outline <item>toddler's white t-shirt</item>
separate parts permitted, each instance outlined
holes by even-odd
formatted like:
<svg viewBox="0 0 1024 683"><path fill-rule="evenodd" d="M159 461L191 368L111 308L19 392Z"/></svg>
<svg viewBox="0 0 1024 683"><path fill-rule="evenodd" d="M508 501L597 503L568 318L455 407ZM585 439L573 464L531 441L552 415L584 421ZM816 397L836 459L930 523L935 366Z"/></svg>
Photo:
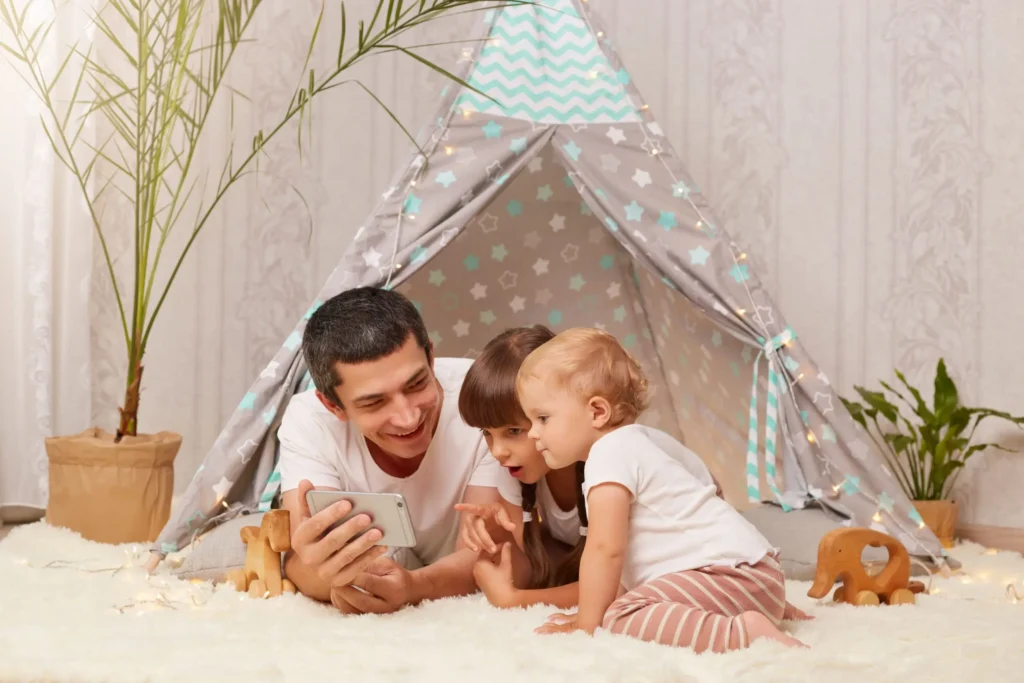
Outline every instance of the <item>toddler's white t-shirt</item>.
<svg viewBox="0 0 1024 683"><path fill-rule="evenodd" d="M434 363L434 372L443 391L443 403L436 432L418 470L407 478L393 477L382 471L371 457L364 436L348 423L340 420L326 409L311 390L296 395L290 400L278 432L280 443L281 491L295 490L302 479L308 479L316 488L331 488L344 491L403 494L408 506L416 537L415 555L426 566L454 551L458 534L459 513L453 506L462 501L467 486L496 487L501 476L509 476L490 454L481 432L464 424L458 410L458 397L464 377L472 363L471 359L437 358Z"/></svg>
<svg viewBox="0 0 1024 683"><path fill-rule="evenodd" d="M708 469L696 454L666 432L633 423L617 429L601 437L591 448L585 466L584 492L586 497L596 485L612 482L620 484L632 494L628 543L621 582L627 591L666 574L709 566L755 564L774 549L758 530L727 502L716 496L716 488Z"/></svg>
<svg viewBox="0 0 1024 683"><path fill-rule="evenodd" d="M565 511L559 507L546 483L546 479L541 479L537 485L536 500L544 524L553 538L574 547L580 539L580 521L576 509ZM498 489L501 496L510 503L518 507L522 506L522 483L513 477L505 471L503 477L499 480Z"/></svg>

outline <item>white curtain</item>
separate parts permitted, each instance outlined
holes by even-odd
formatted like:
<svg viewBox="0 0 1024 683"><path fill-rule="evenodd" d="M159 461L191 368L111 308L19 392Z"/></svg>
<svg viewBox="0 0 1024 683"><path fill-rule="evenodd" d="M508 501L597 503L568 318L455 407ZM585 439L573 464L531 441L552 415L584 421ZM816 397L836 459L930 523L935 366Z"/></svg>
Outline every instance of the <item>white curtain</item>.
<svg viewBox="0 0 1024 683"><path fill-rule="evenodd" d="M87 210L77 184L54 154L40 123L43 106L19 75L14 59L8 55L0 62L0 186L0 390L0 521L24 521L41 515L48 498L48 471L44 440L48 436L76 433L88 427L90 419L89 294L93 236ZM42 69L52 77L71 42L86 35L84 13L62 11L41 50ZM53 16L53 3L35 2L26 21L31 26ZM0 40L9 43L12 37L5 27L0 27ZM55 92L56 97L67 97L70 87Z"/></svg>

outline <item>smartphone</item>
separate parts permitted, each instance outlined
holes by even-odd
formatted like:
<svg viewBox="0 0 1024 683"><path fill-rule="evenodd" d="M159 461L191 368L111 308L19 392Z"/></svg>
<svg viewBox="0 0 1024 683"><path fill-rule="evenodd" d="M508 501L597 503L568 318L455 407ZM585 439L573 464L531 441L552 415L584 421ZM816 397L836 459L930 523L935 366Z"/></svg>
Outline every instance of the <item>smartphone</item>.
<svg viewBox="0 0 1024 683"><path fill-rule="evenodd" d="M329 530L360 514L367 514L373 522L363 533L374 528L379 529L384 535L374 544L379 546L398 547L413 547L416 543L414 528L408 512L408 507L403 496L396 493L375 493L314 490L307 492L306 500L312 516L341 500L347 500L352 504L352 508L348 514L332 526Z"/></svg>

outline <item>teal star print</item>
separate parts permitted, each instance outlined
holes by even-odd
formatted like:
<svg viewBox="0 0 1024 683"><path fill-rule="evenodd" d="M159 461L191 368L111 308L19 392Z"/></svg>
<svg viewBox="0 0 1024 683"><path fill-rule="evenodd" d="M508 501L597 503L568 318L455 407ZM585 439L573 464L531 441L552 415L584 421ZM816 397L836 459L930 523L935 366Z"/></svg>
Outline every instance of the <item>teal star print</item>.
<svg viewBox="0 0 1024 683"><path fill-rule="evenodd" d="M619 83L624 85L630 83L630 77L627 71L623 68L616 72L616 81Z"/></svg>
<svg viewBox="0 0 1024 683"><path fill-rule="evenodd" d="M284 346L290 350L294 351L301 345L302 339L301 334L297 331L293 331L285 341Z"/></svg>
<svg viewBox="0 0 1024 683"><path fill-rule="evenodd" d="M546 201L552 197L554 194L549 184L544 185L539 187L536 195L536 199L542 201Z"/></svg>
<svg viewBox="0 0 1024 683"><path fill-rule="evenodd" d="M479 318L481 322L487 325L491 325L496 320L496 316L494 314L491 310L486 310L481 313Z"/></svg>
<svg viewBox="0 0 1024 683"><path fill-rule="evenodd" d="M477 256L470 254L465 258L463 262L465 267L468 271L473 271L477 269L479 265L479 260Z"/></svg>
<svg viewBox="0 0 1024 683"><path fill-rule="evenodd" d="M418 263L425 260L428 252L426 248L419 244L411 253L410 258L411 263Z"/></svg>
<svg viewBox="0 0 1024 683"><path fill-rule="evenodd" d="M692 265L706 265L707 260L711 254L702 246L689 250Z"/></svg>
<svg viewBox="0 0 1024 683"><path fill-rule="evenodd" d="M552 310L548 317L548 323L553 326L559 325L563 319L563 314L558 310Z"/></svg>
<svg viewBox="0 0 1024 683"><path fill-rule="evenodd" d="M604 255L601 259L599 263L602 269L607 270L613 267L614 263L614 257L610 255Z"/></svg>
<svg viewBox="0 0 1024 683"><path fill-rule="evenodd" d="M860 477L856 477L851 475L846 475L843 483L841 487L844 492L849 495L855 495L860 489Z"/></svg>
<svg viewBox="0 0 1024 683"><path fill-rule="evenodd" d="M252 410L255 408L255 404L256 394L252 392L247 392L243 397L238 407L238 410Z"/></svg>
<svg viewBox="0 0 1024 683"><path fill-rule="evenodd" d="M716 330L712 335L711 340L713 346L718 347L722 345L722 336L720 332Z"/></svg>
<svg viewBox="0 0 1024 683"><path fill-rule="evenodd" d="M506 210L510 216L519 216L522 212L522 204L517 200L512 200L507 203Z"/></svg>
<svg viewBox="0 0 1024 683"><path fill-rule="evenodd" d="M571 141L563 146L563 150L575 161L579 161L579 156L583 150L573 141Z"/></svg>
<svg viewBox="0 0 1024 683"><path fill-rule="evenodd" d="M790 356L786 356L784 362L785 367L792 372L796 372L799 368L799 363L794 359Z"/></svg>
<svg viewBox="0 0 1024 683"><path fill-rule="evenodd" d="M628 348L634 346L636 342L636 338L634 334L628 334L623 340L623 345Z"/></svg>
<svg viewBox="0 0 1024 683"><path fill-rule="evenodd" d="M626 311L624 306L620 306L613 310L613 317L616 322L623 322L626 316Z"/></svg>
<svg viewBox="0 0 1024 683"><path fill-rule="evenodd" d="M456 176L453 171L448 170L437 174L434 181L442 185L447 188L457 180Z"/></svg>
<svg viewBox="0 0 1024 683"><path fill-rule="evenodd" d="M673 196L688 199L690 194L691 190L684 182L681 181L676 183L672 186Z"/></svg>
<svg viewBox="0 0 1024 683"><path fill-rule="evenodd" d="M409 194L406 199L404 205L404 211L407 213L415 213L419 212L421 206L422 200L413 194Z"/></svg>
<svg viewBox="0 0 1024 683"><path fill-rule="evenodd" d="M585 284L584 278L579 274L577 274L570 278L570 283L569 288L575 291L580 291Z"/></svg>
<svg viewBox="0 0 1024 683"><path fill-rule="evenodd" d="M879 496L878 500L878 504L879 508L887 512L891 513L895 502L886 492L882 492Z"/></svg>
<svg viewBox="0 0 1024 683"><path fill-rule="evenodd" d="M441 269L430 271L429 277L428 281L436 286L440 286L446 279Z"/></svg>
<svg viewBox="0 0 1024 683"><path fill-rule="evenodd" d="M492 120L481 128L487 138L499 138L502 130L501 125Z"/></svg>
<svg viewBox="0 0 1024 683"><path fill-rule="evenodd" d="M510 150L518 155L519 154L526 149L527 143L526 137L519 137L511 140L509 148Z"/></svg>
<svg viewBox="0 0 1024 683"><path fill-rule="evenodd" d="M492 247L491 253L492 259L496 260L500 262L508 255L508 251L503 244L500 244Z"/></svg>
<svg viewBox="0 0 1024 683"><path fill-rule="evenodd" d="M639 222L642 218L644 209L634 200L629 204L624 207L626 215L626 219L632 222Z"/></svg>
<svg viewBox="0 0 1024 683"><path fill-rule="evenodd" d="M837 440L836 435L834 431L830 425L827 424L822 426L822 439L828 441L835 443Z"/></svg>
<svg viewBox="0 0 1024 683"><path fill-rule="evenodd" d="M729 273L737 283L741 283L750 278L748 266L745 264L734 264Z"/></svg>
<svg viewBox="0 0 1024 683"><path fill-rule="evenodd" d="M920 514L916 508L911 508L908 513L908 516L912 521L920 526L923 525L923 520Z"/></svg>
<svg viewBox="0 0 1024 683"><path fill-rule="evenodd" d="M612 232L618 232L619 228L617 223L610 217L608 217L604 220L607 226Z"/></svg>
<svg viewBox="0 0 1024 683"><path fill-rule="evenodd" d="M679 226L675 218L674 212L662 211L659 216L658 223L660 225L666 230Z"/></svg>

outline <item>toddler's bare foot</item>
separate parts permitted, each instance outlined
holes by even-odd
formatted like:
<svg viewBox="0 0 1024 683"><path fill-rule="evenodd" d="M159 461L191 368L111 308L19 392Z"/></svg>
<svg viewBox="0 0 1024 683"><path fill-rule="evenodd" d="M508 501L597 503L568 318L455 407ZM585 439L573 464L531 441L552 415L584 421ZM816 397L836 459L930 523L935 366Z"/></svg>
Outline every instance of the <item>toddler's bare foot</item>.
<svg viewBox="0 0 1024 683"><path fill-rule="evenodd" d="M787 647L796 647L807 648L808 646L800 641L786 634L776 627L774 623L765 615L759 612L749 611L740 616L748 634L748 638L751 643L760 638L766 638L778 642Z"/></svg>

